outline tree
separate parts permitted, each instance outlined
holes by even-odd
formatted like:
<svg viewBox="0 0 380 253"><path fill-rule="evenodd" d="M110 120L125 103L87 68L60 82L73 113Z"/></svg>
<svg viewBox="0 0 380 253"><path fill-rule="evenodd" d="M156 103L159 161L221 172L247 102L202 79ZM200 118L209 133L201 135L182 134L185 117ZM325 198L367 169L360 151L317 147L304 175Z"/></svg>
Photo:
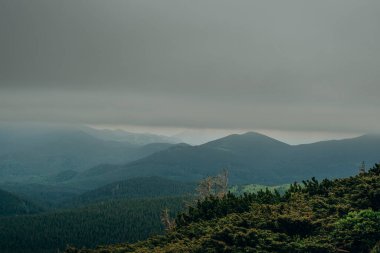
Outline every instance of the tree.
<svg viewBox="0 0 380 253"><path fill-rule="evenodd" d="M351 249L354 252L368 252L378 241L380 237L380 212L376 212L370 209L366 209L368 210L364 210L353 212L351 212L346 216L338 221L335 226L334 236L339 243L345 248Z"/></svg>
<svg viewBox="0 0 380 253"><path fill-rule="evenodd" d="M215 193L217 197L221 198L225 196L228 192L228 173L227 169L223 169L221 173L216 176L214 180L215 180Z"/></svg>
<svg viewBox="0 0 380 253"><path fill-rule="evenodd" d="M175 220L170 217L169 210L168 208L165 208L162 212L160 217L162 222L164 226L166 231L172 231L176 226Z"/></svg>
<svg viewBox="0 0 380 253"><path fill-rule="evenodd" d="M219 198L223 198L228 192L228 170L223 168L222 172L217 175L213 177L208 177L200 181L197 188L198 198L199 200L203 200L206 198L211 196Z"/></svg>

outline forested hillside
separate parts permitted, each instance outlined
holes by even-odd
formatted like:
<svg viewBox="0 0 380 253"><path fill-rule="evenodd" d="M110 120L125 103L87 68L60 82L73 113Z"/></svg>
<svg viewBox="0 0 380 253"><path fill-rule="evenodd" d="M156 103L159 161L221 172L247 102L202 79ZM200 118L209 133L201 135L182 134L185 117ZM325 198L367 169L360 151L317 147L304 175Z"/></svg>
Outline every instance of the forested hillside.
<svg viewBox="0 0 380 253"><path fill-rule="evenodd" d="M378 253L380 248L380 164L375 167L354 177L332 180L324 180L319 182L315 179L305 181L301 184L292 184L287 192L282 196L276 192L266 191L238 196L229 193L221 198L211 195L175 218L175 226L164 235L152 237L148 240L132 244L123 244L101 247L94 250L80 250L73 248L68 249L66 253L111 252L138 252L142 253L155 252L170 252L174 253L189 252L213 252L217 253L228 252L281 252L285 253L294 252L330 253L335 252Z"/></svg>
<svg viewBox="0 0 380 253"><path fill-rule="evenodd" d="M6 190L28 199L47 209L55 209L65 207L82 206L87 204L105 200L116 199L149 198L159 197L178 196L186 194L191 194L194 192L196 184L195 183L176 181L158 177L148 177L144 178L135 178L118 181L112 183L89 191L84 191L82 189L67 187L61 184L55 185L33 184L23 184L13 183L3 184L2 187Z"/></svg>
<svg viewBox="0 0 380 253"><path fill-rule="evenodd" d="M35 183L31 184L13 183L7 183L1 185L1 189L2 188L19 196L24 197L43 207L47 209L54 208L61 205L61 203L66 202L72 200L76 196L84 192L82 189L67 187L60 185L37 184Z"/></svg>
<svg viewBox="0 0 380 253"><path fill-rule="evenodd" d="M37 213L42 211L42 208L34 204L27 200L20 198L20 197L6 191L0 189L0 217L3 216L10 216L15 215L30 214Z"/></svg>
<svg viewBox="0 0 380 253"><path fill-rule="evenodd" d="M67 202L66 205L83 205L87 203L92 203L97 201L115 199L149 198L158 197L179 196L188 194L192 196L195 192L196 183L183 182L166 179L158 177L148 177L146 178L135 178L127 180L118 181L96 189L84 193Z"/></svg>
<svg viewBox="0 0 380 253"><path fill-rule="evenodd" d="M65 210L42 214L0 218L0 252L6 252L13 253L17 252L21 253L30 252L36 253L47 252L52 252L56 253L57 249L64 250L67 245L73 245L79 247L94 247L99 244L109 244L125 242L134 242L138 240L146 239L150 235L162 233L163 226L160 220L161 211L165 208L169 208L174 213L182 210L185 199L181 197L174 197L171 198L107 201L75 209Z"/></svg>

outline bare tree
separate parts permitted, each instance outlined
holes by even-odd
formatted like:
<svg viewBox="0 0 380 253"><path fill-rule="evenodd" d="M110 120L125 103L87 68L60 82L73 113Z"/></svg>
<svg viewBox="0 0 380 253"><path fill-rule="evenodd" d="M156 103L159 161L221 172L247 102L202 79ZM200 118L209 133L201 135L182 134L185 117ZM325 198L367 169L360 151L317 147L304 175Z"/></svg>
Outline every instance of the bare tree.
<svg viewBox="0 0 380 253"><path fill-rule="evenodd" d="M224 197L228 192L228 171L227 169L223 169L221 173L216 176L214 181L215 187L215 195L220 198Z"/></svg>
<svg viewBox="0 0 380 253"><path fill-rule="evenodd" d="M198 185L197 189L198 197L199 199L203 199L207 197L212 195L213 193L213 186L214 182L213 177L207 177L199 182Z"/></svg>
<svg viewBox="0 0 380 253"><path fill-rule="evenodd" d="M165 208L162 212L160 217L162 222L164 226L166 231L171 231L176 227L175 220L170 217L169 210L168 208Z"/></svg>
<svg viewBox="0 0 380 253"><path fill-rule="evenodd" d="M227 169L224 169L221 173L213 177L208 177L200 181L197 188L198 198L199 199L205 199L206 197L213 196L221 198L225 196L227 194L228 190L228 173Z"/></svg>

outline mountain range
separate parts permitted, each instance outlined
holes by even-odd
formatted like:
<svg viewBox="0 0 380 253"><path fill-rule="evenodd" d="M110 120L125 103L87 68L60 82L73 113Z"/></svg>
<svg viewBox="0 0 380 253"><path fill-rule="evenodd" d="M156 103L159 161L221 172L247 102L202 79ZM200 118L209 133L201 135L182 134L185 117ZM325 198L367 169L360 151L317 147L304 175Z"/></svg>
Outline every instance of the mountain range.
<svg viewBox="0 0 380 253"><path fill-rule="evenodd" d="M193 146L185 143L174 144L175 140L160 136L137 134L133 137L131 133L121 131L91 129L87 127L13 127L1 126L0 131L0 183L12 186L14 183L47 185L60 188L77 189L81 192L97 188L117 181L135 178L156 176L168 179L191 182L195 182L207 176L214 175L224 169L228 170L231 184L253 184L273 185L289 183L313 176L320 178L346 177L356 173L363 160L369 166L379 161L380 135L365 135L349 139L324 141L310 144L290 145L267 136L253 132L231 135L200 145ZM143 138L144 145L136 144L135 140ZM148 141L171 141L171 143L150 143Z"/></svg>
<svg viewBox="0 0 380 253"><path fill-rule="evenodd" d="M75 185L87 185L94 187L106 184L117 180L137 177L156 176L185 181L196 181L207 176L214 175L224 168L229 170L230 183L236 184L255 183L269 185L289 183L313 176L320 178L332 178L349 176L356 173L363 160L370 166L379 160L380 136L376 135L365 135L349 139L325 141L310 144L296 145L290 145L258 133L250 132L245 134L229 136L197 146L192 146L184 144L175 145L167 149L156 152L144 158L121 165L101 165L90 169L79 174L67 183Z"/></svg>

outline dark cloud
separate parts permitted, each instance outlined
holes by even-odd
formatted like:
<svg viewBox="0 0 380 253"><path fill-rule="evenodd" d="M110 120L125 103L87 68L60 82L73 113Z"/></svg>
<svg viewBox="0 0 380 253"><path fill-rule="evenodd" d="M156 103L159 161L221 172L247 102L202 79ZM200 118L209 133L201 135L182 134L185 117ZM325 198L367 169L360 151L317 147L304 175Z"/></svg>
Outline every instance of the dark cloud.
<svg viewBox="0 0 380 253"><path fill-rule="evenodd" d="M168 0L103 1L59 0L2 0L0 4L0 121L27 120L98 124L129 124L159 126L230 128L268 128L292 130L361 131L378 131L380 120L378 116L380 85L380 2L376 0L296 1L250 1L196 0L192 1Z"/></svg>

